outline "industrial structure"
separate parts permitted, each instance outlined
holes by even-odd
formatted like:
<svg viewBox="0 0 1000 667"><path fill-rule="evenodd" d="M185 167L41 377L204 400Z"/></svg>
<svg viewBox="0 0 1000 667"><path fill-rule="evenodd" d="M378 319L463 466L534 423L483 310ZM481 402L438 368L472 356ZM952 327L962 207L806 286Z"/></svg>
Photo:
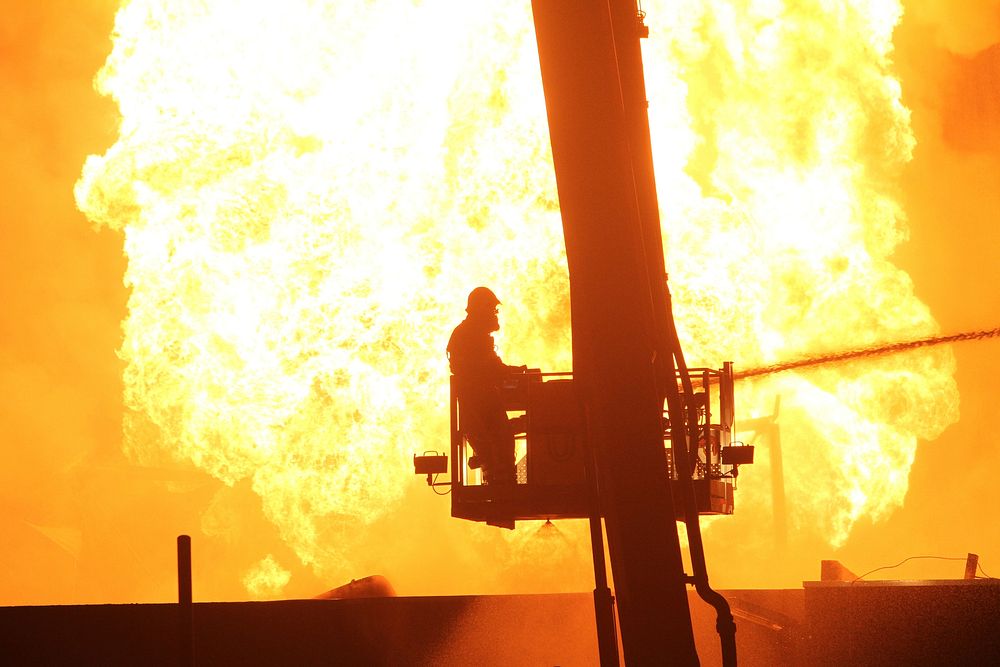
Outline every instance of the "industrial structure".
<svg viewBox="0 0 1000 667"><path fill-rule="evenodd" d="M651 150L640 40L649 34L636 0L533 0L532 6L569 270L573 348L573 374L530 374L508 390L507 409L527 414L517 485L500 496L496 486L483 486L469 468L461 406L452 387L451 416L452 512L455 517L498 523L510 519L589 518L595 570L595 608L602 665L618 664L616 615L626 664L698 664L686 591L689 583L716 609L724 664L735 664L735 626L727 601L709 587L698 514L733 512L732 484L738 464L752 461L752 448L730 446L734 416L732 363L719 370L687 368L674 324L665 268ZM445 456L415 457L415 470L436 484L434 475L445 471ZM693 574L685 574L675 519L686 522ZM608 589L603 548L606 529L616 597Z"/></svg>

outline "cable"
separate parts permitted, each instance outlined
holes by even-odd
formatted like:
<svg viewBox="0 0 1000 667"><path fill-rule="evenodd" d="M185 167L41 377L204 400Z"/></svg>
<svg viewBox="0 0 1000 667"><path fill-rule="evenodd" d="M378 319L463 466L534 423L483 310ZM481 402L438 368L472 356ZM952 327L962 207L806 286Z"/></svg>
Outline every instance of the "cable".
<svg viewBox="0 0 1000 667"><path fill-rule="evenodd" d="M451 493L451 487L449 484L448 490L444 492L438 492L435 485L436 485L438 474L434 474L432 480L433 484L430 484L432 490L436 495L443 496L447 495Z"/></svg>
<svg viewBox="0 0 1000 667"><path fill-rule="evenodd" d="M930 555L921 555L917 556L911 556L894 565L878 567L859 576L850 583L854 583L875 572L882 570L895 568L900 566L911 560L918 559L934 559L956 561L965 561L968 559L964 557L945 557Z"/></svg>
<svg viewBox="0 0 1000 667"><path fill-rule="evenodd" d="M995 580L995 578L987 574L986 572L978 562L977 561L977 566L979 570L983 574L986 579Z"/></svg>

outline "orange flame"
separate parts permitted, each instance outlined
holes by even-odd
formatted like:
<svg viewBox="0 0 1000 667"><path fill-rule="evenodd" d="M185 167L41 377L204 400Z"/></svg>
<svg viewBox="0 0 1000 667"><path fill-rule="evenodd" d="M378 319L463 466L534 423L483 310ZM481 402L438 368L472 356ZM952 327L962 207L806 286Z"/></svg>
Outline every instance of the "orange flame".
<svg viewBox="0 0 1000 667"><path fill-rule="evenodd" d="M296 0L275 11L267 3L130 1L117 14L114 50L97 80L100 91L118 101L122 117L119 139L104 156L89 157L76 190L78 205L93 222L124 230L131 298L125 328L126 448L139 461L166 455L190 462L228 484L250 479L268 517L301 561L322 573L344 574L368 524L400 508L405 492L415 490L408 454L444 446L447 435L445 342L471 286L489 283L507 304L502 350L511 361L561 370L571 367L567 277L529 3L386 2L362 5ZM654 148L667 254L681 335L694 364L754 366L802 354L933 332L936 324L888 256L907 233L891 183L914 143L889 61L898 1L791 2L686 2L644 3L652 30L645 52ZM928 350L854 366L744 383L738 395L738 415L763 414L779 393L791 522L841 544L860 515L883 516L902 502L917 438L932 438L958 415L952 358L947 350ZM741 478L740 506L761 509L769 493L767 457ZM738 521L760 521L757 510Z"/></svg>
<svg viewBox="0 0 1000 667"><path fill-rule="evenodd" d="M282 568L273 555L268 554L246 573L243 578L243 583L249 593L256 598L266 598L277 597L290 579L292 573Z"/></svg>
<svg viewBox="0 0 1000 667"><path fill-rule="evenodd" d="M668 38L649 42L646 59L653 84L686 97L686 104L657 104L651 120L657 157L684 149L667 170L658 163L668 258L677 297L681 334L704 364L731 357L744 367L764 364L814 351L830 351L935 331L928 309L914 297L910 279L887 259L906 233L903 214L892 197L892 178L909 158L914 142L898 82L890 76L891 33L902 12L898 2L859 1L840 3L671 3L655 14ZM957 418L957 394L950 351L907 354L845 369L830 369L745 384L737 397L739 415L753 416L768 412L773 395L781 394L785 476L792 526L822 535L832 546L841 544L860 515L878 518L902 503L917 438L932 438ZM754 507L769 490L766 444L764 458L740 487L740 507ZM760 512L744 512L741 520L761 521ZM677 135L661 128L683 128Z"/></svg>

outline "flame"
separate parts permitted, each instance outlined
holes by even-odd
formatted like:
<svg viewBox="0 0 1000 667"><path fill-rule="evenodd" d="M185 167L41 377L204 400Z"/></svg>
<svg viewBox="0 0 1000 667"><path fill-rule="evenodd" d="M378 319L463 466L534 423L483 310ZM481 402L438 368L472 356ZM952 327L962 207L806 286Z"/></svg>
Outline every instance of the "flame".
<svg viewBox="0 0 1000 667"><path fill-rule="evenodd" d="M246 589L256 599L271 598L278 596L291 579L291 572L282 568L273 555L268 554L246 573L243 578L243 583Z"/></svg>
<svg viewBox="0 0 1000 667"><path fill-rule="evenodd" d="M656 157L674 155L666 169L657 161L668 259L678 303L679 330L701 364L732 357L742 366L756 366L813 352L830 351L936 331L928 309L914 297L910 278L888 261L893 249L906 237L905 218L894 198L892 182L915 145L898 81L890 75L891 34L902 13L898 2L672 2L653 14L667 39L649 42L645 57L653 89L676 91L687 103L651 105ZM768 414L774 395L780 395L784 469L792 527L821 534L833 547L842 544L861 515L878 519L902 504L918 438L934 438L957 417L957 392L950 350L887 357L865 364L743 384L736 399L740 416ZM770 496L767 459L740 488L740 504L759 524L762 495Z"/></svg>
<svg viewBox="0 0 1000 667"><path fill-rule="evenodd" d="M277 11L268 3L130 0L117 13L113 51L97 79L98 89L119 103L119 140L102 156L89 157L77 186L77 204L92 222L123 230L130 300L120 355L125 360L126 448L136 461L170 457L191 463L229 485L248 480L283 539L303 563L330 576L347 574L368 526L401 508L407 492L419 492L408 463L411 452L443 447L447 437L445 342L472 285L490 284L506 304L501 353L511 361L562 371L570 367L568 283L529 2L340 2L289 0ZM907 232L892 180L915 145L898 83L891 75L891 35L902 9L892 0L794 2L645 2L652 33L644 48L667 259L681 335L692 363L716 365L727 358L746 368L798 355L935 331L935 323L889 255ZM927 350L861 364L742 384L737 415L765 414L779 393L791 523L841 545L860 516L882 517L902 503L917 438L932 438L957 416L953 361L948 350ZM763 508L770 490L767 460L740 479L740 506Z"/></svg>

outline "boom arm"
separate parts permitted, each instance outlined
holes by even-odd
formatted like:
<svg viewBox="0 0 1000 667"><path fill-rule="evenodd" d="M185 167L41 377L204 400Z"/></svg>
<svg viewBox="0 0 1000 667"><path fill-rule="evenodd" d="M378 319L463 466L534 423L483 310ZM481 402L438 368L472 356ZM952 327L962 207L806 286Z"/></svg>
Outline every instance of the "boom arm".
<svg viewBox="0 0 1000 667"><path fill-rule="evenodd" d="M570 277L574 377L585 414L586 436L596 455L601 514L605 517L625 660L629 664L698 664L687 601L686 584L669 485L663 474L665 459L662 437L663 369L656 364L667 359L664 300L655 298L651 287L663 281L660 233L648 234L648 205L640 207L640 184L636 174L629 120L618 53L629 46L616 43L616 30L637 29L634 1L614 0L532 0ZM631 6L631 24L621 26L623 11L617 5ZM660 269L650 271L650 258L658 257ZM633 34L637 51L639 34Z"/></svg>

